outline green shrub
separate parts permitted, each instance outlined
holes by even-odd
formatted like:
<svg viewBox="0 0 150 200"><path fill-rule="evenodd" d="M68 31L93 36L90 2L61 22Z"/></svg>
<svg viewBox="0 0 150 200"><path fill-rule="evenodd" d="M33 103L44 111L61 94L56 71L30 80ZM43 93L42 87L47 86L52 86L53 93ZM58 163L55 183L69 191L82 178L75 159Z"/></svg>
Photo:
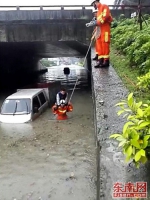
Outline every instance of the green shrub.
<svg viewBox="0 0 150 200"><path fill-rule="evenodd" d="M133 93L131 93L130 95L129 93L127 100L123 100L115 106L118 106L122 109L118 111L118 115L120 115L124 113L124 117L126 117L127 121L124 125L123 128L122 133L113 134L109 137L116 139L119 143L118 147L122 147L122 151L126 156L126 161L133 161L136 167L139 168L139 167L141 163L145 164L150 158L150 104L144 104L141 102L136 102L133 97Z"/></svg>
<svg viewBox="0 0 150 200"><path fill-rule="evenodd" d="M112 28L112 43L116 49L126 55L127 59L129 59L130 63L130 66L136 66L141 74L144 74L148 72L150 68L149 61L146 61L149 59L150 55L150 27L146 27L148 26L144 23L143 24L143 29L141 32L139 29L139 25L137 24L135 24L135 20L133 19L122 19L124 20L119 20L117 24L117 27ZM150 24L150 16L149 18L147 14L146 16L147 22L149 21Z"/></svg>
<svg viewBox="0 0 150 200"><path fill-rule="evenodd" d="M139 89L140 89L147 92L147 91L150 92L150 70L148 73L143 76L139 77L137 77L138 81L137 85ZM150 60L149 61L150 63Z"/></svg>

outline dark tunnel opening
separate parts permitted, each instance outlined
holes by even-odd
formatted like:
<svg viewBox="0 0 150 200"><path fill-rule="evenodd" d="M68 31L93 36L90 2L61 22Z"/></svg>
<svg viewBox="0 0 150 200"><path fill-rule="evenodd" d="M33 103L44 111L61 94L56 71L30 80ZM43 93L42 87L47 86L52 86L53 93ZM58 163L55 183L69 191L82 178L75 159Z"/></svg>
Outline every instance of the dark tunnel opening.
<svg viewBox="0 0 150 200"><path fill-rule="evenodd" d="M0 42L0 89L1 91L12 90L14 89L23 87L30 84L35 83L40 75L45 73L48 71L47 70L46 66L41 65L41 59L44 58L68 57L84 57L87 51L87 45L85 45L76 41L58 41L53 43L45 42L8 42L10 43L4 42ZM87 59L88 63L88 69L90 69L90 59L89 55Z"/></svg>
<svg viewBox="0 0 150 200"><path fill-rule="evenodd" d="M37 75L37 69L39 58L35 57L36 52L36 48L33 46L23 45L19 43L0 43L0 89L3 90L13 89L19 87L23 86L26 84L33 82Z"/></svg>

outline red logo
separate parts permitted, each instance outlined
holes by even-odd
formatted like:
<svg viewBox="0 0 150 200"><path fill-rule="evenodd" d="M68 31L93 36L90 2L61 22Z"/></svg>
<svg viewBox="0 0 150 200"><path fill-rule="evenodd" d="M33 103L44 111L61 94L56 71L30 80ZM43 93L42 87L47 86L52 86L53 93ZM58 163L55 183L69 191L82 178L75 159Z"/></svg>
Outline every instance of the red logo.
<svg viewBox="0 0 150 200"><path fill-rule="evenodd" d="M147 198L147 182L139 182L133 183L129 182L124 184L119 182L116 182L113 187L113 198L119 198L123 197L128 198L135 198L139 197L142 198Z"/></svg>

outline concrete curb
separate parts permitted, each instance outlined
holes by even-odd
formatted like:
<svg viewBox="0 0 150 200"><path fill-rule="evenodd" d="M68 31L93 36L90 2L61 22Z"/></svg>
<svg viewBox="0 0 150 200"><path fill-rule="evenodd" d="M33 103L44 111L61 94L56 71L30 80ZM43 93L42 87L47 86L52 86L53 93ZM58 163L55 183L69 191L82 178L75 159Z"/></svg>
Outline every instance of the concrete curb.
<svg viewBox="0 0 150 200"><path fill-rule="evenodd" d="M140 182L147 182L148 188L148 195L149 197L150 185L150 181L148 177L149 171L149 165L143 166L139 169L137 169L131 164L130 166L124 162L124 156L118 148L118 142L109 139L110 134L115 133L121 132L123 125L125 121L122 117L117 117L117 112L118 108L113 106L117 103L122 99L126 98L128 92L126 88L124 87L122 82L112 67L101 69L95 69L93 66L95 64L93 61L92 66L92 84L93 102L95 106L95 132L97 144L97 190L98 188L97 195L97 200L101 199L102 200L109 200L114 199L112 196L114 183L118 182L122 183L133 182L131 183ZM123 200L127 198L116 198Z"/></svg>

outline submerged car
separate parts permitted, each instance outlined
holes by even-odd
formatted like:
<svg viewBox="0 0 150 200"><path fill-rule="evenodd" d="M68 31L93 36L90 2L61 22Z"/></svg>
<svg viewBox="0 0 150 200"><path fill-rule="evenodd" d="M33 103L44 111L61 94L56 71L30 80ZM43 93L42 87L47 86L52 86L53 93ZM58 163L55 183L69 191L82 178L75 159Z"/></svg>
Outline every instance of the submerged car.
<svg viewBox="0 0 150 200"><path fill-rule="evenodd" d="M25 123L31 121L32 121L35 119L48 107L49 103L48 98L44 89L22 89L17 92L7 97L4 102L1 108L0 118L0 122L5 123Z"/></svg>

